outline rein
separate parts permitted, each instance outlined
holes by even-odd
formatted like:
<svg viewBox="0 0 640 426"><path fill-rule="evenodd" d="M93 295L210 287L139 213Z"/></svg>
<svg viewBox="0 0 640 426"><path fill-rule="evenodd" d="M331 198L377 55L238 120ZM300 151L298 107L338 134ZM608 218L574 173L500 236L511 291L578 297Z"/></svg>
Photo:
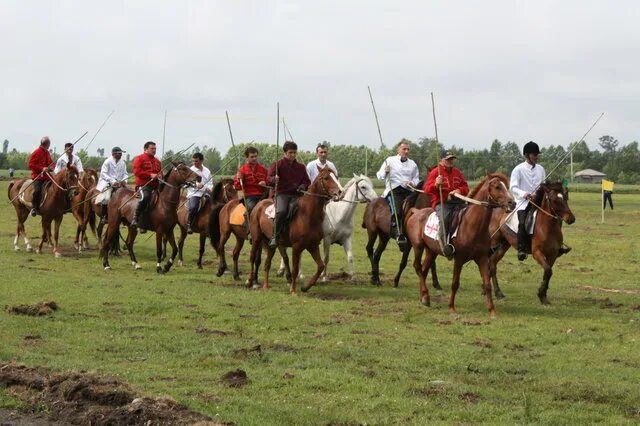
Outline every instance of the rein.
<svg viewBox="0 0 640 426"><path fill-rule="evenodd" d="M52 176L47 172L45 172L45 176L46 174L50 179L53 184L61 190L65 192L69 191L69 189L75 189L75 187L64 188L59 185L55 180L53 176Z"/></svg>
<svg viewBox="0 0 640 426"><path fill-rule="evenodd" d="M554 214L551 213L541 207L531 200L528 202L535 206L538 210L552 218L555 219L562 221L563 219L554 212ZM545 191L545 197L549 202L548 198L548 195ZM550 201L549 204L550 206Z"/></svg>

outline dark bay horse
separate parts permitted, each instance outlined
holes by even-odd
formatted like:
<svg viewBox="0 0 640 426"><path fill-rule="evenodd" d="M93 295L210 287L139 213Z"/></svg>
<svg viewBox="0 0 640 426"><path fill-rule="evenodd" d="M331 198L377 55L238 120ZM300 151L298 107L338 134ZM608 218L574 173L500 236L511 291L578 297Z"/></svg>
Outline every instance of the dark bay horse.
<svg viewBox="0 0 640 426"><path fill-rule="evenodd" d="M96 187L98 179L98 175L96 170L91 168L86 168L80 177L78 184L78 188L74 196L71 201L71 211L77 222L76 237L75 235L74 246L80 253L85 248L90 248L86 234L88 224L95 236L95 215L92 210L91 205L91 201L85 201L90 190Z"/></svg>
<svg viewBox="0 0 640 426"><path fill-rule="evenodd" d="M296 295L296 286L300 265L300 256L305 249L310 253L317 265L317 270L305 287L301 287L302 292L306 292L313 286L324 269L324 265L320 252L319 246L323 238L322 224L324 219L324 204L331 199L338 199L342 191L340 184L331 170L327 167L321 170L307 192L299 198L297 212L288 226L288 232L284 232L280 239L278 249L285 262L287 277L291 276L290 294ZM265 278L261 289L269 289L269 274L272 258L276 250L268 247L267 243L273 233L273 220L266 216L265 210L274 203L272 199L267 199L259 202L251 212L250 221L251 242L252 244L250 257L251 271L248 282L249 287L253 284L259 266L262 247L266 247L267 253L264 268ZM292 247L293 268L289 269L289 262L285 247Z"/></svg>
<svg viewBox="0 0 640 426"><path fill-rule="evenodd" d="M532 235L530 252L535 260L544 270L543 278L538 289L537 295L542 304L549 304L547 297L547 292L552 274L552 269L563 245L562 222L569 224L575 223L575 217L568 204L569 198L568 189L564 188L560 182L542 184L534 196L534 203L539 206ZM490 258L490 272L496 297L504 297L498 283L497 274L497 264L511 247L517 248L517 235L504 223L508 214L495 209L488 232L493 236L492 247L498 247Z"/></svg>
<svg viewBox="0 0 640 426"><path fill-rule="evenodd" d="M210 198L206 197L196 217L193 229L194 233L199 233L199 255L197 263L199 269L202 269L202 260L205 249L206 239L209 234L209 219L214 209L218 209L227 202L237 199L237 192L233 185L233 179L227 178L223 178L214 185ZM185 240L187 236L188 206L186 202L186 197L181 196L181 202L177 212L178 216L178 225L181 233L178 242L178 264L183 265L183 249Z"/></svg>
<svg viewBox="0 0 640 426"><path fill-rule="evenodd" d="M488 230L494 208L502 208L506 210L512 210L515 206L514 200L508 189L508 178L500 173L493 173L486 176L468 196L477 201L477 204L470 204L462 214L456 237L452 238L451 242L455 248L452 284L452 290L449 303L449 310L451 314L455 314L455 298L460 282L460 275L463 265L473 259L478 267L482 277L485 303L491 317L495 317L496 313L491 294L491 283L489 273L489 254L491 243ZM425 279L429 269L434 260L441 252L440 244L437 239L432 239L424 234L424 227L429 216L434 210L430 208L419 210L412 209L407 220L407 234L414 251L414 268L420 280L420 300L426 307L430 305L429 293L425 283ZM427 252L424 261L422 261L422 252Z"/></svg>
<svg viewBox="0 0 640 426"><path fill-rule="evenodd" d="M379 274L379 264L382 254L386 248L390 238L390 229L391 213L390 208L387 202L382 196L373 200L366 208L363 217L362 227L367 230L368 240L366 249L371 265L371 284L380 286L381 282ZM414 192L406 199L402 207L404 212L404 219L405 223L403 229L407 229L406 221L408 217L408 211L412 208L421 209L431 206L431 199L428 194L418 192ZM398 287L401 275L406 266L409 254L411 250L411 246L408 243L402 251L402 256L398 271L394 278L393 287ZM431 267L433 287L437 289L441 289L437 275L435 261ZM374 244L379 237L379 241L374 253ZM422 180L417 187L421 188L423 184Z"/></svg>
<svg viewBox="0 0 640 426"><path fill-rule="evenodd" d="M42 238L36 252L41 253L42 247L45 242L52 244L55 257L62 257L58 247L59 231L63 216L68 207L68 203L74 195L78 185L78 170L73 166L69 166L56 175L51 177L51 181L43 186L43 195L41 209ZM17 243L20 235L24 236L28 252L31 247L25 232L24 223L28 217L31 206L29 201L27 206L19 195L27 179L23 179L9 184L8 195L16 211L18 221L14 247L18 249ZM55 222L53 236L51 232L51 222ZM26 189L33 190L31 187Z"/></svg>
<svg viewBox="0 0 640 426"><path fill-rule="evenodd" d="M209 227L211 243L217 254L219 262L218 270L216 274L218 277L222 276L228 267L226 260L225 245L232 233L235 237L236 241L232 255L233 263L233 269L232 271L234 280L240 280L238 261L245 240L247 240L247 230L244 225L237 225L231 224L232 211L240 205L242 201L236 198L231 200L223 205L217 206L212 212L209 219Z"/></svg>
<svg viewBox="0 0 640 426"><path fill-rule="evenodd" d="M140 226L156 232L156 254L157 260L156 269L158 273L164 273L169 271L177 254L178 250L173 234L173 230L177 222L177 210L182 185L193 185L199 177L189 167L182 162L172 162L173 167L170 168L158 189L154 191L149 211L142 214ZM130 227L139 199L135 197L135 192L127 188L121 188L113 193L108 205L108 228L102 243L101 254L104 270L110 270L109 259L109 251L118 235L119 223L125 223L128 227L128 234L126 242L130 258L134 269L140 269L133 249L133 245L138 232L137 228ZM163 251L163 238L166 238L172 247L172 255L163 268L161 262Z"/></svg>

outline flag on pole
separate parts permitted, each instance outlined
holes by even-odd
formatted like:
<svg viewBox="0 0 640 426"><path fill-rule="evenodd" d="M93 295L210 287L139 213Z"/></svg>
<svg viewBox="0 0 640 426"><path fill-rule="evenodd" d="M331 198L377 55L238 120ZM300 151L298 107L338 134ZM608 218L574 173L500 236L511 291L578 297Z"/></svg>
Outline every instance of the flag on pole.
<svg viewBox="0 0 640 426"><path fill-rule="evenodd" d="M602 182L602 191L613 191L614 182L612 181L607 180L603 179Z"/></svg>

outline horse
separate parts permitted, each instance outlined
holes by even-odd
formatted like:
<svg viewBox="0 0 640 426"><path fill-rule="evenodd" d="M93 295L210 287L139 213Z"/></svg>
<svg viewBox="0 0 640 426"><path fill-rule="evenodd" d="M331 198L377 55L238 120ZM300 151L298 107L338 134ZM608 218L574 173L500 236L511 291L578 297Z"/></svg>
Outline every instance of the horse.
<svg viewBox="0 0 640 426"><path fill-rule="evenodd" d="M468 196L475 201L460 213L460 218L457 233L451 240L455 250L452 256L454 261L452 283L452 291L449 302L449 311L452 315L456 315L455 304L455 298L460 282L460 275L463 265L473 259L478 267L482 277L485 303L491 317L496 317L495 307L491 296L491 283L489 275L489 254L491 243L488 230L494 208L501 208L511 212L515 207L515 202L508 189L508 178L500 172L486 175ZM407 221L407 232L409 240L414 251L414 259L413 266L419 278L420 292L420 300L426 307L430 305L429 293L425 283L427 273L435 258L440 254L441 250L439 241L425 235L424 230L429 215L435 211L431 207L419 210L411 209ZM422 262L422 255L426 250L426 256Z"/></svg>
<svg viewBox="0 0 640 426"><path fill-rule="evenodd" d="M355 280L355 270L352 247L353 227L353 218L357 204L364 203L369 203L377 198L377 194L370 179L363 175L355 175L344 187L344 193L342 198L338 201L329 202L325 207L325 215L323 223L323 230L324 236L323 240L324 262L325 266L322 276L322 282L328 282L328 268L330 249L331 244L338 244L342 246L347 256L347 260L349 268L349 274L351 281ZM281 276L285 269L284 260L282 260L277 274Z"/></svg>
<svg viewBox="0 0 640 426"><path fill-rule="evenodd" d="M181 185L194 185L199 176L182 162L171 162L172 166L154 194L150 204L151 210L142 214L140 227L152 230L156 233L156 271L161 274L169 271L176 257L178 250L173 234L173 230L177 222L177 208L180 198ZM118 236L119 227L120 223L125 223L128 228L126 243L132 264L135 270L142 268L137 261L133 248L134 242L138 232L137 227L131 227L130 224L133 219L138 200L135 196L136 192L127 188L121 188L113 193L108 205L108 227L101 248L101 256L103 260L103 267L106 271L111 269L109 262L109 252ZM163 238L167 239L172 247L172 255L163 268L160 263L163 253Z"/></svg>
<svg viewBox="0 0 640 426"><path fill-rule="evenodd" d="M235 197L236 198L215 207L209 217L209 232L211 243L217 254L219 264L216 276L221 277L228 268L226 260L225 245L232 233L235 236L236 240L232 256L233 262L233 269L232 271L234 280L240 280L238 261L245 240L248 240L247 229L244 224L232 224L231 216L234 211L243 201Z"/></svg>
<svg viewBox="0 0 640 426"><path fill-rule="evenodd" d="M96 186L98 179L98 175L96 170L91 168L86 168L80 178L78 184L79 188L71 201L71 211L77 222L76 237L75 235L74 246L79 252L90 247L86 235L87 224L95 236L95 216L90 205L90 201L85 201L90 190Z"/></svg>
<svg viewBox="0 0 640 426"><path fill-rule="evenodd" d="M40 210L41 214L42 238L36 252L41 254L43 243L48 242L52 244L55 257L62 257L58 247L59 231L63 216L68 207L68 203L75 193L78 183L78 170L73 166L69 166L56 175L51 177L51 181L43 185L43 196ZM28 179L22 179L9 184L8 195L16 211L18 223L14 243L14 250L19 250L18 242L19 236L23 235L27 251L32 251L31 246L25 231L24 224L29 215L31 205L22 199L27 188L21 188ZM51 221L55 222L53 237L51 231Z"/></svg>
<svg viewBox="0 0 640 426"><path fill-rule="evenodd" d="M298 276L302 251L306 250L310 253L317 265L316 272L307 284L300 289L304 292L308 291L316 282L325 267L318 248L323 237L322 225L324 218L324 204L331 199L338 199L342 192L342 187L333 173L329 168L323 168L309 188L297 201L297 211L288 226L288 230L282 234L277 248L285 261L287 277L291 277L290 294L296 295L296 283ZM251 271L247 285L252 286L259 265L262 246L266 246L267 254L264 267L265 277L262 287L263 291L269 288L269 273L272 259L276 249L268 247L267 243L273 233L273 220L266 216L265 210L274 203L271 199L261 200L255 207L250 214L251 250L250 257ZM289 263L285 247L292 247L293 269L289 269Z"/></svg>
<svg viewBox="0 0 640 426"><path fill-rule="evenodd" d="M569 198L568 190L559 182L541 184L534 197L534 207L538 210L535 220L533 233L531 241L531 253L536 261L544 269L543 278L537 293L540 302L545 305L549 304L547 297L547 292L552 274L552 268L557 258L561 255L560 250L563 244L563 236L561 227L563 221L570 225L575 222L575 217L568 204ZM492 240L492 245L495 251L491 256L489 266L495 294L497 298L505 297L499 286L497 276L497 264L502 258L511 246L517 248L517 233L513 231L504 223L507 218L504 212L496 210L493 214L489 229Z"/></svg>
<svg viewBox="0 0 640 426"><path fill-rule="evenodd" d="M202 269L202 260L205 248L206 239L209 233L209 218L213 210L228 202L237 198L237 192L233 185L233 179L227 178L222 178L214 187L212 191L211 197L205 197L197 214L193 228L194 232L199 234L199 255L197 263L198 269ZM183 261L183 249L185 240L187 237L188 207L186 201L186 197L182 196L180 199L181 203L177 211L178 219L178 225L181 233L178 242L178 264L182 267Z"/></svg>
<svg viewBox="0 0 640 426"><path fill-rule="evenodd" d="M390 208L385 198L379 197L369 203L365 210L361 227L367 229L368 240L366 247L367 254L371 264L371 283L378 286L382 285L379 274L379 262L390 238L390 229L391 213ZM431 206L431 200L428 194L420 192L413 192L405 201L402 207L404 214L404 229L406 230L407 226L406 222L409 210L414 207L420 209ZM408 257L411 250L411 246L407 244L404 248L401 248L402 255L398 271L394 278L393 285L394 289L398 287L401 275L407 264ZM437 275L435 261L431 267L433 287L440 290L441 288ZM379 243L374 252L374 244L379 237ZM418 188L423 186L423 180L418 184Z"/></svg>

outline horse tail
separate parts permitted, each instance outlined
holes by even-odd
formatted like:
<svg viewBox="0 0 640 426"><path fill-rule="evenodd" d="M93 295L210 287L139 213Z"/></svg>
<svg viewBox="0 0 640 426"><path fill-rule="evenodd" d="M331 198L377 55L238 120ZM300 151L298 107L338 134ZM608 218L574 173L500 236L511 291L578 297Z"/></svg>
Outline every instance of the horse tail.
<svg viewBox="0 0 640 426"><path fill-rule="evenodd" d="M223 204L213 207L209 217L209 235L212 246L217 251L221 236L220 231L220 217L219 219L221 209L224 205Z"/></svg>
<svg viewBox="0 0 640 426"><path fill-rule="evenodd" d="M107 241L103 241L103 244L101 244L100 254L99 255L100 259L104 259L107 253L114 253L119 252L119 248L120 230L118 225L115 230L112 234L110 239ZM109 228L107 228L106 235L104 236L105 240L109 234Z"/></svg>
<svg viewBox="0 0 640 426"><path fill-rule="evenodd" d="M7 194L10 201L13 197L11 195L11 190L15 183L16 182L12 180L9 184L8 186L8 190Z"/></svg>
<svg viewBox="0 0 640 426"><path fill-rule="evenodd" d="M417 211L419 210L417 208L411 207L405 215L405 223L407 223L407 222L412 215Z"/></svg>

